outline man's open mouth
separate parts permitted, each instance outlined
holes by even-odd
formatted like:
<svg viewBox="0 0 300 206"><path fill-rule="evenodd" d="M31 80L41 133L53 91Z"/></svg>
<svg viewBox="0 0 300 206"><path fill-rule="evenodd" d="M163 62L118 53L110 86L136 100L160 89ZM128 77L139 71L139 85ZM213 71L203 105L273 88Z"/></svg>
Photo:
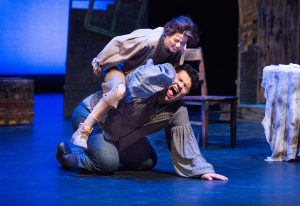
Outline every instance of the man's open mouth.
<svg viewBox="0 0 300 206"><path fill-rule="evenodd" d="M170 87L168 91L168 95L169 97L173 97L177 95L178 93L179 92L177 87Z"/></svg>

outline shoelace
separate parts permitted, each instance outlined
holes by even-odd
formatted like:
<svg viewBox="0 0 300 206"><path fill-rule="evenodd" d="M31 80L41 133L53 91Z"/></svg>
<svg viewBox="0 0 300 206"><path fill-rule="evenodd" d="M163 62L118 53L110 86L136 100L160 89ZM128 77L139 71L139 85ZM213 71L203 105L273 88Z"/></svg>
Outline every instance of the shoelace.
<svg viewBox="0 0 300 206"><path fill-rule="evenodd" d="M81 139L83 139L87 140L90 133L86 130L84 129L83 128L80 136Z"/></svg>

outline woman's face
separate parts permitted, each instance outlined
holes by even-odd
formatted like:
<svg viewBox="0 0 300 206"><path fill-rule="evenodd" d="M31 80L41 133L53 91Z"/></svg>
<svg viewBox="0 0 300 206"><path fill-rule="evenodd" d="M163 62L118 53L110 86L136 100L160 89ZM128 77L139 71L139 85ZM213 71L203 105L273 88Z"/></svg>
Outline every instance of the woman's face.
<svg viewBox="0 0 300 206"><path fill-rule="evenodd" d="M180 50L184 48L187 43L188 39L188 36L181 33L176 33L170 36L165 36L164 43L165 46L168 51L172 53L175 53Z"/></svg>

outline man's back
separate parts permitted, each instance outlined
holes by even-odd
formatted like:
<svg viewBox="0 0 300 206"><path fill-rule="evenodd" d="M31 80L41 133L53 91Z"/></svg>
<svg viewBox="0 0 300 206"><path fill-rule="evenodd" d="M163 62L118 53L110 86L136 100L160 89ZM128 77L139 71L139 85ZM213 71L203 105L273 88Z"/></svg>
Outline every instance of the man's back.
<svg viewBox="0 0 300 206"><path fill-rule="evenodd" d="M116 141L123 138L130 139L140 138L141 137L167 127L174 113L178 110L179 106L179 102L168 104L163 106L159 106L157 99L157 95L154 95L149 99L145 101L129 103L125 101L120 102L118 108L112 111L99 123L101 127L109 137L109 139Z"/></svg>

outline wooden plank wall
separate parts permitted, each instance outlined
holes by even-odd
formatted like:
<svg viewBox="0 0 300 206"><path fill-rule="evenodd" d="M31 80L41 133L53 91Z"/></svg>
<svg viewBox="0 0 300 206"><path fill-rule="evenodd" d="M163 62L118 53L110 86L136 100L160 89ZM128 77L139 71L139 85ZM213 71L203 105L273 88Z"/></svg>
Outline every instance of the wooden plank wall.
<svg viewBox="0 0 300 206"><path fill-rule="evenodd" d="M242 103L264 103L265 101L261 85L263 68L268 65L275 64L286 64L293 63L300 64L300 1L296 0L239 0L239 14L240 18L239 33L239 49L238 86L237 90L241 102L250 92L255 93L256 97L245 101ZM256 79L251 80L251 85L242 85L249 83L249 77L251 72L256 75ZM249 62L248 57L252 57L257 55L254 62ZM254 87L256 87L256 91L246 91Z"/></svg>
<svg viewBox="0 0 300 206"><path fill-rule="evenodd" d="M257 85L258 83L257 78L257 74L258 54L257 56L258 49L257 45L258 25L257 21L258 17L257 12L256 0L238 0L239 8L239 36L238 73L237 92L240 104L252 104L256 103L257 95Z"/></svg>
<svg viewBox="0 0 300 206"><path fill-rule="evenodd" d="M284 64L295 63L300 64L300 1L296 0L258 0L257 3L259 17L258 24L258 39L260 51L259 50L259 55L258 70L259 68L258 77L259 83L261 83L262 77L262 71L264 67L273 64ZM265 101L263 95L263 88L259 85L258 92L259 94L258 99L258 103Z"/></svg>

